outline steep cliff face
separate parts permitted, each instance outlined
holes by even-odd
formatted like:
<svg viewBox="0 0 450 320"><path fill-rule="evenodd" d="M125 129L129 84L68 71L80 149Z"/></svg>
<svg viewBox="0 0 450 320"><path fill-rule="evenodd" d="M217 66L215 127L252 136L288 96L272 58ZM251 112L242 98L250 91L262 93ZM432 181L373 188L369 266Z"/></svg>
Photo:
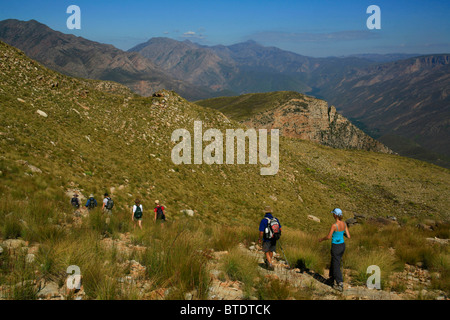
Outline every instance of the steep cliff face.
<svg viewBox="0 0 450 320"><path fill-rule="evenodd" d="M350 149L357 149L387 153L392 153L392 151L381 143L372 138L353 125L350 121L338 113L334 106L329 106L326 101L316 99L305 96L303 98L292 99L278 107L261 113L244 122L245 126L270 129L280 129L282 135L290 137L313 141L325 145L337 148Z"/></svg>
<svg viewBox="0 0 450 320"><path fill-rule="evenodd" d="M407 155L420 159L434 162L440 165L450 166L450 161L442 156L450 156L449 108L450 104L450 54L444 54L419 57L373 66L346 74L341 78L322 87L318 94L335 106L342 114L350 119L357 119L366 132L388 144L388 146L403 155ZM429 151L441 154L436 156L428 154L418 155L416 148L423 147ZM405 140L411 147L405 148Z"/></svg>
<svg viewBox="0 0 450 320"><path fill-rule="evenodd" d="M347 149L356 149L386 153L394 153L389 148L366 134L354 125L346 118L337 112L335 106L329 106L326 101L318 99L295 92L289 91L249 94L233 97L214 98L196 102L199 105L219 110L231 119L238 121L251 128L278 129L283 136L307 140L336 148Z"/></svg>

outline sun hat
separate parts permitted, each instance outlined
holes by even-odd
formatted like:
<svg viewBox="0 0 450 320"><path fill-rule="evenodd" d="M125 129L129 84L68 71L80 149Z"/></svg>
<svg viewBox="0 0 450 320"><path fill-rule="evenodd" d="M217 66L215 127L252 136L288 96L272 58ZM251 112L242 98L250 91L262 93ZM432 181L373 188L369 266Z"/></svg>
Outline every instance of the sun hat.
<svg viewBox="0 0 450 320"><path fill-rule="evenodd" d="M155 204L159 204L159 200L155 200Z"/></svg>
<svg viewBox="0 0 450 320"><path fill-rule="evenodd" d="M266 206L264 209L264 213L272 213L272 210L270 206Z"/></svg>
<svg viewBox="0 0 450 320"><path fill-rule="evenodd" d="M343 214L342 210L338 208L336 208L332 210L331 213L335 214L337 216L342 216Z"/></svg>
<svg viewBox="0 0 450 320"><path fill-rule="evenodd" d="M94 194L90 194L90 196L88 197L93 198L94 196Z"/></svg>

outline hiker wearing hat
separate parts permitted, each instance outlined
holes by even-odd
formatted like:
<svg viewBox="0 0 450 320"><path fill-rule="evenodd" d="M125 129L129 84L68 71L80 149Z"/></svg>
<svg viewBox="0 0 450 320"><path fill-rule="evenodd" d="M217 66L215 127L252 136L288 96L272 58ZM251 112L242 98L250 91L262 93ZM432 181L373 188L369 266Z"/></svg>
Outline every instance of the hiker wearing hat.
<svg viewBox="0 0 450 320"><path fill-rule="evenodd" d="M85 206L89 211L95 208L96 206L97 208L97 203L96 199L95 199L93 194L90 194L90 195Z"/></svg>
<svg viewBox="0 0 450 320"><path fill-rule="evenodd" d="M259 237L258 241L260 244L262 240L262 249L265 254L265 261L266 267L270 270L274 270L273 263L272 265L273 254L276 250L276 241L280 238L281 234L281 225L278 219L272 216L272 209L267 205L264 210L265 215L264 216L260 223L259 230Z"/></svg>
<svg viewBox="0 0 450 320"><path fill-rule="evenodd" d="M137 220L140 229L142 230L142 225L143 207L141 203L140 205L140 200L136 198L135 203L132 208L132 220L134 224L133 223L133 228L134 230L136 226L136 222Z"/></svg>
<svg viewBox="0 0 450 320"><path fill-rule="evenodd" d="M78 200L78 195L76 194L74 194L71 200L71 204L75 209L79 209L80 205L79 198Z"/></svg>
<svg viewBox="0 0 450 320"><path fill-rule="evenodd" d="M161 220L161 227L165 221L165 214L164 212L165 208L159 204L159 200L155 200L155 204L156 206L154 209L155 214L154 219L155 223L157 220Z"/></svg>
<svg viewBox="0 0 450 320"><path fill-rule="evenodd" d="M326 237L319 239L319 243L320 242L331 239L331 252L330 275L329 280L331 285L336 282L332 287L342 292L343 290L343 279L341 269L341 259L345 251L344 232L348 239L350 235L348 228L346 224L343 220L343 213L341 209L335 208L332 212L335 222L331 227L329 233Z"/></svg>

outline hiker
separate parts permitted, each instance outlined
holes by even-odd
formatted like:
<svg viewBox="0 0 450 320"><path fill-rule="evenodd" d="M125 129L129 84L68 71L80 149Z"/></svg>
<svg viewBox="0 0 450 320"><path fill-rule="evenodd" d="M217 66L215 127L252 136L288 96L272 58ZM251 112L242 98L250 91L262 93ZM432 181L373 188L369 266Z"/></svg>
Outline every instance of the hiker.
<svg viewBox="0 0 450 320"><path fill-rule="evenodd" d="M155 200L155 204L156 206L154 209L155 215L154 220L156 223L156 220L161 220L161 226L163 226L163 224L165 221L166 220L164 211L165 209L163 205L162 207L159 203L159 200Z"/></svg>
<svg viewBox="0 0 450 320"><path fill-rule="evenodd" d="M273 263L272 265L273 254L276 250L276 241L280 238L281 234L281 225L278 219L272 216L272 210L270 206L266 206L264 209L265 214L263 219L261 220L259 228L259 236L258 243L262 243L262 249L265 254L265 260L266 267L270 270L274 270Z"/></svg>
<svg viewBox="0 0 450 320"><path fill-rule="evenodd" d="M72 200L71 198L71 203L74 208L79 209L80 205L79 198L78 200L78 195L76 194L74 194Z"/></svg>
<svg viewBox="0 0 450 320"><path fill-rule="evenodd" d="M90 195L85 206L88 210L89 211L90 211L96 207L97 207L98 204L97 203L96 199L95 199L93 194L90 194Z"/></svg>
<svg viewBox="0 0 450 320"><path fill-rule="evenodd" d="M112 215L112 209L114 205L114 203L112 199L111 198L108 193L105 193L103 203L102 210L109 215Z"/></svg>
<svg viewBox="0 0 450 320"><path fill-rule="evenodd" d="M319 239L319 243L320 242L331 239L331 254L330 273L330 277L328 280L332 285L333 283L333 288L339 291L343 292L343 279L341 269L341 259L345 251L344 232L348 239L350 235L347 224L343 221L343 213L341 209L335 208L332 212L335 222L331 227L329 233L326 237Z"/></svg>
<svg viewBox="0 0 450 320"><path fill-rule="evenodd" d="M140 229L142 230L142 224L143 208L141 203L140 205L140 200L138 199L135 200L135 205L133 205L132 210L132 220L134 224L133 223L133 228L134 230L136 226L136 222L137 220Z"/></svg>

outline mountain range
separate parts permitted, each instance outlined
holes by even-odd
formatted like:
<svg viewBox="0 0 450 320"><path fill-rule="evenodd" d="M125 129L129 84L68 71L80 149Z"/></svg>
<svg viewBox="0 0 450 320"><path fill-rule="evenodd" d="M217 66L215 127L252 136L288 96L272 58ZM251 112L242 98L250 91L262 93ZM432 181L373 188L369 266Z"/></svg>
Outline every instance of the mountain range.
<svg viewBox="0 0 450 320"><path fill-rule="evenodd" d="M212 94L210 90L198 87L187 82L174 79L158 68L149 60L136 53L128 53L118 49L111 45L104 44L56 31L39 22L32 20L26 22L12 19L0 21L0 39L11 45L21 49L34 59L55 70L67 75L91 79L111 80L124 84L139 94L146 96L150 95L156 91L165 88L175 90L187 98L196 98L200 96L207 96Z"/></svg>
<svg viewBox="0 0 450 320"><path fill-rule="evenodd" d="M191 101L221 96L234 96L248 93L282 91L295 91L326 100L361 129L384 143L395 152L450 167L449 98L449 54L440 54L414 57L404 54L379 55L375 54L364 54L345 57L313 58L271 47L266 47L252 41L226 46L221 45L207 46L165 38L153 38L132 48L127 53L112 46L57 32L36 21L5 20L0 23L0 39L22 50L34 59L53 69L72 76L118 81L145 97L162 88L173 90Z"/></svg>

